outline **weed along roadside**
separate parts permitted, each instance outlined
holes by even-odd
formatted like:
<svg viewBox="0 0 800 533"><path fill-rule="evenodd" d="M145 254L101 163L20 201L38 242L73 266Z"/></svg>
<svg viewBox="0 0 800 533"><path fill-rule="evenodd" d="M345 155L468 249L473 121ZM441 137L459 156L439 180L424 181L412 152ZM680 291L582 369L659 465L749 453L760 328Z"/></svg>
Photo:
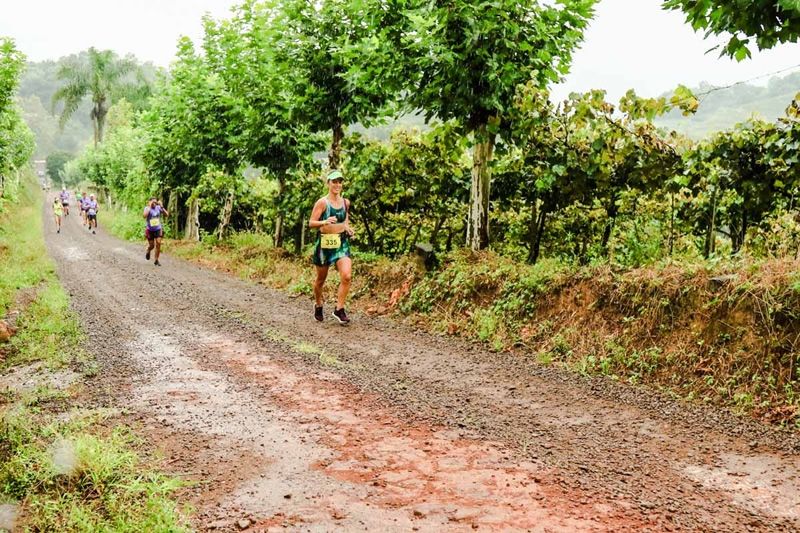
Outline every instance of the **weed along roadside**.
<svg viewBox="0 0 800 533"><path fill-rule="evenodd" d="M680 399L728 408L738 414L788 428L800 428L800 277L797 260L773 260L721 263L712 268L705 264L667 263L631 270L616 270L607 266L572 268L554 261L544 261L530 267L488 252L457 252L444 257L440 268L426 274L411 256L392 260L368 255L355 262L353 308L366 315L388 315L432 333L459 336L485 345L488 349L533 359L545 366L559 366L585 376L602 376L616 381L659 388ZM313 276L309 261L273 247L268 236L239 232L222 241L198 243L171 240L166 246L168 252L214 270L221 270L303 298L309 298Z"/></svg>
<svg viewBox="0 0 800 533"><path fill-rule="evenodd" d="M50 220L42 224L42 199L29 175L13 200L2 204L0 220L0 313L15 334L0 345L2 358L0 378L2 425L0 433L0 531L187 531L187 509L180 509L171 496L183 483L158 473L149 448L133 429L122 423L120 410L92 397L99 384L94 379L99 369L86 349L87 339L54 272L54 264L45 251L42 231L52 231Z"/></svg>

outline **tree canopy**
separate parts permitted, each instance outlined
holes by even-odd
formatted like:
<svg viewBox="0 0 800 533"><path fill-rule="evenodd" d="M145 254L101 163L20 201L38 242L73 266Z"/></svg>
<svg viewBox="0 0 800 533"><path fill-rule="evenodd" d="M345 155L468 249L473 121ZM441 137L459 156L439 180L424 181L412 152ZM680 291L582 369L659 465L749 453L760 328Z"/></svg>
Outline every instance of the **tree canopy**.
<svg viewBox="0 0 800 533"><path fill-rule="evenodd" d="M740 61L751 56L751 45L753 40L759 50L769 49L780 43L797 42L800 37L800 2L796 0L665 0L663 5L667 9L683 11L686 15L686 20L696 30L705 30L707 35L732 34L727 43L721 52Z"/></svg>

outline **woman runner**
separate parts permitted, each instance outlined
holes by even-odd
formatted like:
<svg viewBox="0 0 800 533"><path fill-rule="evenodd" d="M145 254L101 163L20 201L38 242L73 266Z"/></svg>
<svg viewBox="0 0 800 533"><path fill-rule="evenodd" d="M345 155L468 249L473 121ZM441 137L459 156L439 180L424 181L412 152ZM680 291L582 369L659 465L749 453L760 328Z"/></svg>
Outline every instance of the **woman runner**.
<svg viewBox="0 0 800 533"><path fill-rule="evenodd" d="M350 254L349 238L353 236L353 231L349 225L349 202L341 196L343 185L343 174L337 170L328 173L327 180L328 194L315 203L309 222L310 228L319 230L314 251L313 262L316 267L316 279L314 285L315 309L314 316L317 321L323 321L323 288L331 265L335 265L340 277L340 284L337 295L337 302L333 315L343 326L351 322L345 311L346 299L350 288L352 264Z"/></svg>
<svg viewBox="0 0 800 533"><path fill-rule="evenodd" d="M163 232L162 218L169 215L168 211L163 207L156 197L151 197L148 204L144 209L143 216L146 222L145 233L145 237L148 242L145 258L149 261L152 249L155 247L155 257L154 266L161 266L159 261Z"/></svg>
<svg viewBox="0 0 800 533"><path fill-rule="evenodd" d="M53 208L55 223L56 223L57 233L60 233L61 226L62 224L63 208L60 197L55 197L52 207Z"/></svg>

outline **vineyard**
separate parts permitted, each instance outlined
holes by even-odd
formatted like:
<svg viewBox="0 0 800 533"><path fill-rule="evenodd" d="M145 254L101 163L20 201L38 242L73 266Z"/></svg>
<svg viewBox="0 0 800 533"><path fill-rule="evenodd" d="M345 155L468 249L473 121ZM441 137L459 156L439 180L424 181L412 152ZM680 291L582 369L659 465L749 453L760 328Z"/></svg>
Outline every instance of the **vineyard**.
<svg viewBox="0 0 800 533"><path fill-rule="evenodd" d="M643 97L633 87L617 100L600 88L555 98L596 17L598 0L240 0L227 17L204 16L200 39L181 37L168 70L96 47L53 61L29 62L12 38L0 40L0 531L273 531L286 529L420 531L797 531L800 524L800 111L799 72L758 89L734 82L742 92L714 100L726 87L680 85L658 97ZM753 52L800 40L800 10L793 0L662 0L659 9L678 11L692 28L723 39L716 49L725 58L746 62ZM723 130L713 126L746 112L737 106L749 94L786 109L777 120L750 118ZM675 130L682 117L696 117L710 109L688 136ZM88 226L74 201L83 190L99 197L84 204ZM334 243L313 253L318 230Z"/></svg>

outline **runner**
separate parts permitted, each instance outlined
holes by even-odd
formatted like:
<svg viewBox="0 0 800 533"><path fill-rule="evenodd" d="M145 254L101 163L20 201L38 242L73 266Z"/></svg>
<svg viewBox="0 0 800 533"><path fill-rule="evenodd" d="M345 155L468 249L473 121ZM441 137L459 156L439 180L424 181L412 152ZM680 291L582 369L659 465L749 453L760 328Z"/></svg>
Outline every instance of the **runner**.
<svg viewBox="0 0 800 533"><path fill-rule="evenodd" d="M331 265L335 265L340 277L340 284L337 295L337 304L332 314L343 326L351 322L345 311L346 299L350 288L352 264L350 253L349 239L354 234L349 225L349 202L341 196L343 185L343 174L337 170L328 173L327 180L328 194L315 203L309 222L309 227L319 229L312 263L316 266L316 279L314 285L315 309L314 317L318 321L323 321L323 288Z"/></svg>
<svg viewBox="0 0 800 533"><path fill-rule="evenodd" d="M97 223L97 213L99 210L98 203L95 198L95 194L91 194L89 200L85 203L86 209L86 215L88 223L89 229L93 230L92 231L92 235L96 233Z"/></svg>
<svg viewBox="0 0 800 533"><path fill-rule="evenodd" d="M61 201L62 207L63 205L64 216L69 216L69 192L67 191L65 186L62 186L62 190L59 196Z"/></svg>
<svg viewBox="0 0 800 533"><path fill-rule="evenodd" d="M86 214L87 208L86 204L89 202L86 191L82 191L81 196L78 200L81 213L82 224L85 226L88 224L87 213Z"/></svg>
<svg viewBox="0 0 800 533"><path fill-rule="evenodd" d="M60 197L56 196L54 199L52 207L53 209L54 215L57 231L57 233L60 233L62 223L63 209L62 203Z"/></svg>
<svg viewBox="0 0 800 533"><path fill-rule="evenodd" d="M145 236L148 242L148 246L145 257L149 261L152 249L155 247L155 257L154 266L161 266L159 261L163 232L163 226L161 220L164 217L169 216L168 212L155 197L151 197L148 204L143 211L143 217L146 221Z"/></svg>

